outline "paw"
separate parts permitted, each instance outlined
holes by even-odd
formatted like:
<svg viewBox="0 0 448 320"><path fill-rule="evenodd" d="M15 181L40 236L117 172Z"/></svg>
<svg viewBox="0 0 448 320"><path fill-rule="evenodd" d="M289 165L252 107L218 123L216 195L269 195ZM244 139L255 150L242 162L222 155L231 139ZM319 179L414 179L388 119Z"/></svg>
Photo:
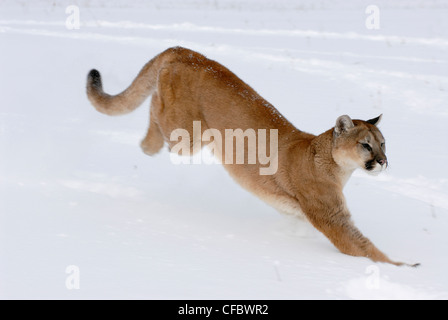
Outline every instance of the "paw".
<svg viewBox="0 0 448 320"><path fill-rule="evenodd" d="M162 149L163 145L163 140L161 144L158 144L156 145L152 143L150 143L146 140L143 140L140 145L141 148L144 153L150 156L152 156L156 154Z"/></svg>

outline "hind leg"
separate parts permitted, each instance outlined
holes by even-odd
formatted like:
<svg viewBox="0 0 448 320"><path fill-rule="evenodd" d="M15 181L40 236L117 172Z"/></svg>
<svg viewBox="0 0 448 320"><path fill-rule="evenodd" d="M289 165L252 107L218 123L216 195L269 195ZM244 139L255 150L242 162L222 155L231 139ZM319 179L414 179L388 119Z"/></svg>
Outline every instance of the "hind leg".
<svg viewBox="0 0 448 320"><path fill-rule="evenodd" d="M161 107L161 102L156 92L152 98L150 110L150 123L149 128L145 137L141 143L141 147L144 153L151 156L159 152L162 148L164 144L164 139L161 131L157 122L157 112Z"/></svg>

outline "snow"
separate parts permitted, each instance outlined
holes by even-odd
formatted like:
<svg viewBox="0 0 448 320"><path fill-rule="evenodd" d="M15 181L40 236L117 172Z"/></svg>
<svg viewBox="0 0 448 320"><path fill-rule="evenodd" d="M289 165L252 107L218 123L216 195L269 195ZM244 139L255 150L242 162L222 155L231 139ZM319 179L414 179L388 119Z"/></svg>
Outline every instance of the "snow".
<svg viewBox="0 0 448 320"><path fill-rule="evenodd" d="M447 299L448 205L447 140L448 134L448 1L375 0L380 10L380 30L370 30L365 27L367 0L309 1L199 0L111 1L91 0L69 1L4 1L0 5L0 298L87 299L97 298L180 299ZM323 235L304 223L282 215L236 185L220 165L174 165L167 150L150 159L138 147L148 125L148 101L134 113L121 117L107 117L95 111L86 98L85 81L91 67L101 71L106 92L117 93L127 87L145 62L164 49L177 45L188 47L224 64L247 82L301 130L319 134L332 126L339 115L348 114L354 118L368 119L384 114L380 127L386 139L390 168L376 178L357 171L344 188L348 204L358 228L394 260L421 264L420 268L396 267L340 254ZM75 4L80 12L80 29L66 29L66 7ZM68 285L73 275L71 270L79 270L79 288Z"/></svg>

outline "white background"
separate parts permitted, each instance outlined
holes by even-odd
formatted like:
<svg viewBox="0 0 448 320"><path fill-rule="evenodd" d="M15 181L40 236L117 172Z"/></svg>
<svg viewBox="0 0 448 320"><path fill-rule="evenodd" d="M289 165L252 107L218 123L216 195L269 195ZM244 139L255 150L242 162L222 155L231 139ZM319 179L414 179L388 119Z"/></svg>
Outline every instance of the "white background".
<svg viewBox="0 0 448 320"><path fill-rule="evenodd" d="M52 298L63 299L94 298L204 299L448 299L447 255L448 249L448 1L326 1L191 0L187 1L16 1L0 1L0 298ZM299 129L318 134L333 126L336 118L343 114L366 120L384 114L380 127L386 139L390 168L376 179L357 171L344 189L355 223L378 247L395 260L423 264L418 269L373 263L366 258L356 258L340 254L323 235L304 224L283 216L238 186L219 165L173 165L166 149L152 159L141 152L139 144L147 129L149 100L133 114L110 118L95 111L86 98L85 83L88 71L95 67L102 73L105 90L113 95L126 88L148 60L170 46L180 45L194 49L227 66L274 105ZM365 8L372 3L380 8L380 30L367 30ZM80 30L66 29L66 6L75 4L80 9ZM78 266L80 289L68 290L66 267Z"/></svg>

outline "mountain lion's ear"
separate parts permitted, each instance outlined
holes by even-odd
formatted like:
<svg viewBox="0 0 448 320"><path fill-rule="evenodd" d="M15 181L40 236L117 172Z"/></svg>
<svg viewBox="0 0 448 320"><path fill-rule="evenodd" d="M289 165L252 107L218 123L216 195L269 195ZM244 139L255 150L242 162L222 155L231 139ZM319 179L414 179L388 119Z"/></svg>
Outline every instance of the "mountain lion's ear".
<svg viewBox="0 0 448 320"><path fill-rule="evenodd" d="M334 130L334 135L337 136L338 136L343 133L354 127L354 125L352 119L347 115L343 115L339 117L338 117L336 121L336 124Z"/></svg>
<svg viewBox="0 0 448 320"><path fill-rule="evenodd" d="M377 126L380 122L382 118L382 114L378 116L378 117L365 121L373 125Z"/></svg>

